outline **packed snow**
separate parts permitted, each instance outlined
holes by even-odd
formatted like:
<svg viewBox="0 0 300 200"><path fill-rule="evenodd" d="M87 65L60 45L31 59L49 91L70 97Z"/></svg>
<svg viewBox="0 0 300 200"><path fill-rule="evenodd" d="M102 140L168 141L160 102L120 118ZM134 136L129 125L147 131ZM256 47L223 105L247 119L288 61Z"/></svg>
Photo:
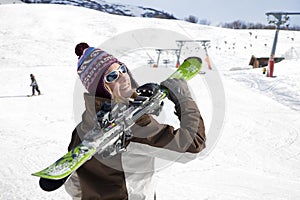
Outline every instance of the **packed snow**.
<svg viewBox="0 0 300 200"><path fill-rule="evenodd" d="M300 57L300 32L280 31L276 52L276 56L285 56L285 60L275 64L274 77L270 78L264 75L261 68L255 69L248 65L252 55L263 58L270 54L275 30L232 30L194 24L181 21L171 20L137 18L117 16L79 7L56 5L41 5L15 4L13 5L0 5L0 68L1 84L0 93L1 119L0 136L1 143L0 186L0 199L71 199L65 191L63 187L53 192L45 192L39 188L38 178L30 175L49 165L65 153L71 137L71 132L79 121L82 110L76 106L84 90L80 86L76 72L77 58L74 53L74 48L77 43L84 41L93 46L98 46L113 37L128 31L151 28L174 31L196 40L203 39L211 41L208 51L213 67L212 71L208 71L205 63L203 69L207 73L198 76L188 83L203 115L208 135L214 123L213 110L213 91L209 91L210 85L205 82L205 77L216 71L220 74L225 97L216 101L224 102L225 117L220 121L221 125L216 143L207 154L188 163L175 163L160 170L155 174L157 199L162 200L217 200L247 199L256 200L269 199L273 200L292 199L300 199L300 139L299 135L300 125L300 71L298 62ZM170 52L163 54L158 68L151 68L147 62L150 58L156 60L158 55L153 48L132 51L120 58L132 69L144 69L155 74L159 70L167 72L160 79L175 68L171 67L176 56ZM42 96L26 97L31 93L30 78L31 73L35 75L41 91ZM170 117L169 122L176 124L176 118ZM163 59L171 59L170 63L162 64ZM146 80L142 77L137 77L139 83ZM175 45L161 48L177 48L174 40Z"/></svg>

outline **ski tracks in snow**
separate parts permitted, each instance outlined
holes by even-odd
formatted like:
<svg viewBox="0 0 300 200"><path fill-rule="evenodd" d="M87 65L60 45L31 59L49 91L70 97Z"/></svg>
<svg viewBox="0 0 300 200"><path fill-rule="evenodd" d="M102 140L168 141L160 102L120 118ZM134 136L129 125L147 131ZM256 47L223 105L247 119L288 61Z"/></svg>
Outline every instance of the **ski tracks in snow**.
<svg viewBox="0 0 300 200"><path fill-rule="evenodd" d="M240 84L242 84L249 88L250 88L273 99L278 102L296 111L300 111L300 92L296 89L300 87L295 85L300 81L293 80L293 77L288 77L285 75L281 75L280 77L268 78L261 74L256 70L249 70L245 71L241 70L242 71L230 71L230 73L225 73L225 76L229 76L231 78L235 80Z"/></svg>
<svg viewBox="0 0 300 200"><path fill-rule="evenodd" d="M230 106L233 110L229 113L234 113L239 116L243 121L234 120L234 123L229 123L233 130L242 131L243 136L237 135L239 143L242 144L241 149L251 152L250 156L256 160L253 165L257 170L266 174L277 177L284 177L288 179L295 180L300 179L300 174L296 166L300 166L300 140L299 136L300 125L299 121L300 101L300 91L297 91L298 86L294 86L296 83L291 74L290 77L284 76L280 78L271 78L263 77L257 73L257 71L250 72L247 69L247 72L242 71L225 73L226 78L230 84L231 89L238 86L239 94L232 93L229 89L230 97L228 101L235 101ZM251 164L246 158L244 168L248 168ZM231 118L237 118L237 116L232 115ZM241 155L239 159L243 159Z"/></svg>

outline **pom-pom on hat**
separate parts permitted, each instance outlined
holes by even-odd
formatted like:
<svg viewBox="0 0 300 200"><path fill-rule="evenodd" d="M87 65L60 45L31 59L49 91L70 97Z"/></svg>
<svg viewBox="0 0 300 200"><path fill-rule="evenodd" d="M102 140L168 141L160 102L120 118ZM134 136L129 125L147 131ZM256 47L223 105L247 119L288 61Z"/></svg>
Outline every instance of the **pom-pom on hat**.
<svg viewBox="0 0 300 200"><path fill-rule="evenodd" d="M86 43L84 42L77 44L75 48L75 53L78 57L79 59L82 55L84 50L90 46Z"/></svg>

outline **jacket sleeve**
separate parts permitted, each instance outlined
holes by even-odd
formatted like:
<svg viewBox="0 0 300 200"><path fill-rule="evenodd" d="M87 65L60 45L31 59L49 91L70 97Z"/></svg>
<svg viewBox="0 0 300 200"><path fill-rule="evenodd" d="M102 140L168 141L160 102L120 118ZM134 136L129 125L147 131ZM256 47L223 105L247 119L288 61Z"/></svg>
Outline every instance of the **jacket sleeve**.
<svg viewBox="0 0 300 200"><path fill-rule="evenodd" d="M79 127L78 125L73 131L72 133L72 137L68 147L68 151L72 150L74 148L79 144L81 143L81 140L78 134L80 133L78 131Z"/></svg>
<svg viewBox="0 0 300 200"><path fill-rule="evenodd" d="M131 141L150 145L156 147L163 148L174 151L179 152L184 152L197 153L205 148L205 141L206 139L204 123L202 117L198 108L196 104L193 100L189 100L184 102L180 104L181 110L178 114L180 121L180 128L175 130L173 126L163 124L159 124L156 120L150 117L150 122L145 126L145 120L139 120L132 128L133 137Z"/></svg>

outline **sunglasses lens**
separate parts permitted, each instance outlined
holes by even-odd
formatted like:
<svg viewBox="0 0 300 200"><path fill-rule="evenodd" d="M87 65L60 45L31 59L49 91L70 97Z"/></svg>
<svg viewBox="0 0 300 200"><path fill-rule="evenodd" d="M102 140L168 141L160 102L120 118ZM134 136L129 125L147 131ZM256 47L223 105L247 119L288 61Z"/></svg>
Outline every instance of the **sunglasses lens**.
<svg viewBox="0 0 300 200"><path fill-rule="evenodd" d="M113 71L106 76L106 81L110 83L111 82L112 82L118 78L119 74L119 72L117 71Z"/></svg>
<svg viewBox="0 0 300 200"><path fill-rule="evenodd" d="M123 65L121 65L119 71L120 69L121 73L124 73L122 74L127 73L127 70L125 66Z"/></svg>
<svg viewBox="0 0 300 200"><path fill-rule="evenodd" d="M105 78L106 82L110 83L116 80L116 78L117 80L119 76L119 72L121 72L123 74L127 73L127 70L125 66L123 65L121 65L118 70L113 71L111 72L107 75L106 76Z"/></svg>

